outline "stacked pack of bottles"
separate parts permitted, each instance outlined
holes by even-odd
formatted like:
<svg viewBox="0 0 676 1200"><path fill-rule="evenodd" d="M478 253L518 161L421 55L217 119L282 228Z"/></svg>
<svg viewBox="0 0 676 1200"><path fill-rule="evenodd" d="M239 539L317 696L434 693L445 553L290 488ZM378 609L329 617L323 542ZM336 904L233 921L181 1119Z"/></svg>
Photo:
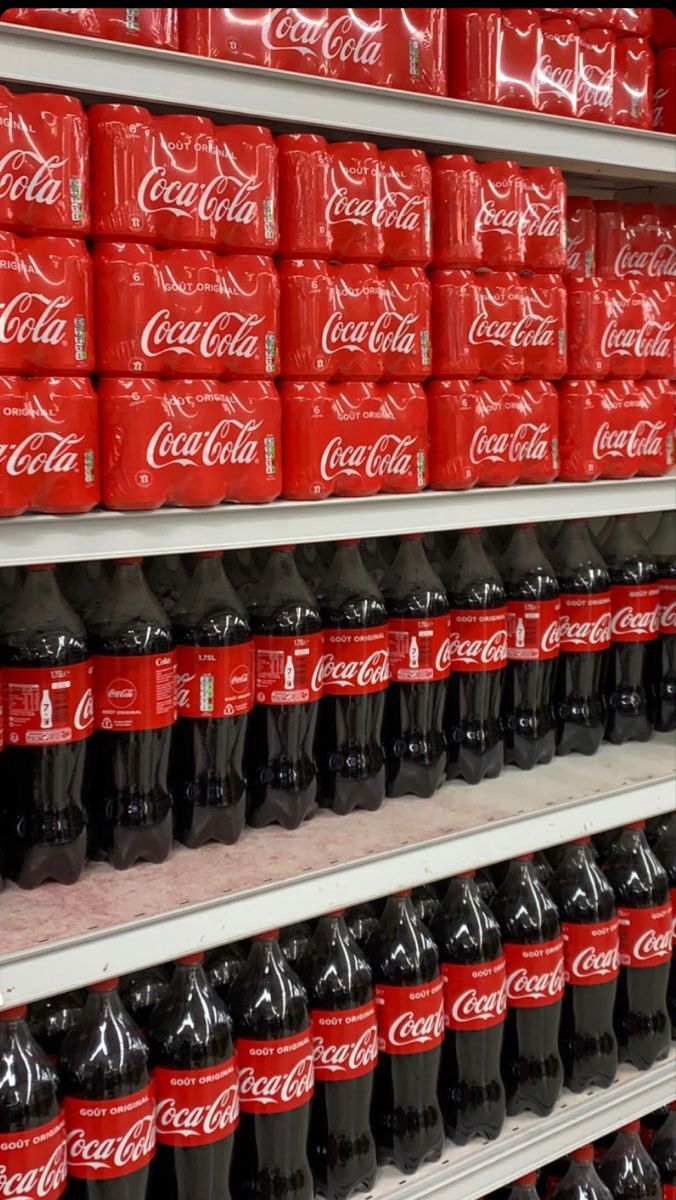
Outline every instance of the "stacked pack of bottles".
<svg viewBox="0 0 676 1200"><path fill-rule="evenodd" d="M668 9L460 9L448 18L444 9L60 9L5 9L2 20L44 28L166 49L337 80L435 94L639 128L676 132L676 95L673 84L676 23Z"/></svg>
<svg viewBox="0 0 676 1200"><path fill-rule="evenodd" d="M383 902L321 916L316 923L262 933L247 947L228 946L180 959L171 974L154 967L125 979L96 983L84 1003L80 994L52 998L31 1007L0 1012L0 1045L9 1070L0 1081L0 1163L6 1180L33 1171L78 1181L78 1194L95 1200L103 1168L110 1196L227 1198L229 1177L234 1199L269 1195L268 1178L306 1200L316 1193L338 1200L373 1186L378 1164L392 1163L406 1175L441 1157L445 1134L456 1144L499 1136L506 1118L528 1112L546 1118L558 1104L564 1085L576 1093L610 1086L622 1061L645 1071L668 1055L676 997L672 964L672 898L676 898L676 816L652 820L649 847L643 822L534 855L392 896ZM658 1131L651 1150L660 1161Z"/></svg>
<svg viewBox="0 0 676 1200"><path fill-rule="evenodd" d="M430 540L427 554L421 536L360 546L357 540L329 545L226 554L227 577L219 550L181 558L141 560L80 564L58 571L44 566L4 574L0 608L0 664L3 680L6 746L0 761L5 799L1 825L6 874L28 888L50 879L74 883L89 856L125 869L140 860L164 861L175 837L189 847L238 840L244 825L295 828L321 806L343 816L358 808L376 810L387 796L431 796L446 779L475 783L498 776L506 763L526 770L572 751L594 755L604 738L616 745L676 727L676 526L666 512L647 545L630 516L612 521L599 551L583 521L564 524L546 553L533 526L519 526L485 538L477 530Z"/></svg>

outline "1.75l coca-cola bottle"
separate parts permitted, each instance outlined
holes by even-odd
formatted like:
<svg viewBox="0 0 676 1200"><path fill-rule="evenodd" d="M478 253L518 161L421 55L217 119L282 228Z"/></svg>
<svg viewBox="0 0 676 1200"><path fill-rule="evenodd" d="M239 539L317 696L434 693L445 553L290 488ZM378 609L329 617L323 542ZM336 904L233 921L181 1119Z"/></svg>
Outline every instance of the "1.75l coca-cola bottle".
<svg viewBox="0 0 676 1200"><path fill-rule="evenodd" d="M653 724L649 701L649 686L653 676L658 632L659 585L656 567L649 548L636 527L633 516L618 516L602 548L611 578L611 643L605 680L605 696L607 708L606 739L618 745L630 740L645 741L652 735Z"/></svg>

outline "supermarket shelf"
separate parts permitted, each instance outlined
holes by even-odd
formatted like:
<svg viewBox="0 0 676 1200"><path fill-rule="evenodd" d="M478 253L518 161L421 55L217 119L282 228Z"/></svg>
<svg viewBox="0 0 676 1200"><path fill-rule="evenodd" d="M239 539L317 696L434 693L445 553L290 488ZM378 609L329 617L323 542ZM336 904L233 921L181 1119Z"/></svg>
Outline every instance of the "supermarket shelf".
<svg viewBox="0 0 676 1200"><path fill-rule="evenodd" d="M590 1142L676 1098L676 1049L672 1049L669 1059L640 1074L632 1067L622 1066L617 1080L607 1090L591 1089L580 1096L564 1091L562 1100L551 1116L544 1120L529 1114L507 1122L503 1134L494 1142L472 1142L462 1149L448 1144L441 1162L422 1169L409 1179L403 1178L391 1167L379 1173L377 1185L364 1200L422 1200L475 1200L548 1162L553 1161L581 1145Z"/></svg>
<svg viewBox="0 0 676 1200"><path fill-rule="evenodd" d="M387 801L379 813L356 812L343 819L324 811L296 831L247 830L236 847L209 845L195 852L177 848L165 865L142 864L123 874L103 864L92 865L78 884L68 889L52 884L28 893L9 885L0 896L0 1008L17 1003L251 935L275 924L283 925L478 866L674 809L676 752L669 735L658 735L648 743L617 747L603 746L594 758L574 756L524 774L511 767L498 779L473 788L461 783L449 784L429 800L410 797Z"/></svg>
<svg viewBox="0 0 676 1200"><path fill-rule="evenodd" d="M365 136L381 142L412 142L436 153L448 147L475 152L480 157L512 157L523 163L548 163L588 177L669 184L673 176L673 137L667 135L392 90L312 78L308 76L220 62L189 55L132 47L68 35L2 25L0 32L1 75L6 83L41 89L48 86L93 99L112 98L188 111L208 112L219 118L262 121L276 128L292 126L343 136Z"/></svg>
<svg viewBox="0 0 676 1200"><path fill-rule="evenodd" d="M0 566L134 555L196 552L213 548L229 549L332 540L348 536L364 537L511 524L535 519L541 521L588 517L603 517L623 512L648 513L671 508L676 494L676 475L666 477L574 484L557 483L496 489L479 488L464 492L425 492L414 495L385 495L317 501L280 501L267 505L223 505L206 509L164 508L150 512L121 513L100 511L74 516L31 515L0 520Z"/></svg>

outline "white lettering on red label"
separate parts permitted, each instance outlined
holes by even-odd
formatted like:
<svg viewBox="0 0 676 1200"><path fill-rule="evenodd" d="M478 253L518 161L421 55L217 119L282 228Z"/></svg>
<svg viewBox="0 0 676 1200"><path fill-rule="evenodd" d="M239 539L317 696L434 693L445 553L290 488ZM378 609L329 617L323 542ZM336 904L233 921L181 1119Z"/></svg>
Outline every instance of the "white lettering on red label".
<svg viewBox="0 0 676 1200"><path fill-rule="evenodd" d="M562 936L547 942L526 945L506 942L504 946L507 972L507 997L509 1006L519 1008L530 1008L546 1006L562 1000L565 985L563 943Z"/></svg>
<svg viewBox="0 0 676 1200"><path fill-rule="evenodd" d="M157 1143L173 1146L203 1146L224 1139L233 1133L238 1123L239 1111L238 1075L234 1057L222 1063L197 1069L181 1070L177 1068L156 1067L153 1076L156 1092Z"/></svg>
<svg viewBox="0 0 676 1200"><path fill-rule="evenodd" d="M559 617L560 607L558 597L553 599L527 601L507 600L508 659L515 661L546 661L559 655Z"/></svg>
<svg viewBox="0 0 676 1200"><path fill-rule="evenodd" d="M609 982L618 977L620 964L619 939L619 923L616 917L607 921L595 923L562 923L562 933L564 944L565 982L577 986L587 986Z"/></svg>
<svg viewBox="0 0 676 1200"><path fill-rule="evenodd" d="M378 984L376 988L376 1000L378 1024L378 1043L380 1052L395 1055L415 1054L433 1049L442 1043L444 1035L444 981L441 975L430 982L407 986L395 986Z"/></svg>
<svg viewBox="0 0 676 1200"><path fill-rule="evenodd" d="M648 908L634 908L618 907L618 916L620 931L620 960L622 967L645 968L658 966L670 960L672 951L672 910L670 901L662 905Z"/></svg>
<svg viewBox="0 0 676 1200"><path fill-rule="evenodd" d="M492 609L456 609L450 611L450 648L452 672L488 671L501 669L507 665L507 617L505 607Z"/></svg>
<svg viewBox="0 0 676 1200"><path fill-rule="evenodd" d="M64 1117L61 1113L51 1121L29 1129L0 1134L0 1196L5 1200L55 1200L64 1193L67 1181L66 1129Z"/></svg>
<svg viewBox="0 0 676 1200"><path fill-rule="evenodd" d="M260 1040L239 1039L236 1046L239 1070L240 1108L243 1113L259 1114L288 1112L309 1102L314 1092L314 1060L311 1032L310 1028L288 1038L264 1041Z"/></svg>
<svg viewBox="0 0 676 1200"><path fill-rule="evenodd" d="M64 744L81 740L91 735L94 725L93 662L90 658L84 662L55 667L6 667L3 672L4 707L6 711L7 744L19 746L44 746Z"/></svg>
<svg viewBox="0 0 676 1200"><path fill-rule="evenodd" d="M253 640L236 645L212 647L189 645L177 645L177 708L179 717L194 718L216 718L240 716L250 711L253 706L254 684L254 657Z"/></svg>
<svg viewBox="0 0 676 1200"><path fill-rule="evenodd" d="M388 625L355 629L326 629L324 633L324 654L321 673L324 691L326 695L363 695L386 689L389 681L389 650Z"/></svg>
<svg viewBox="0 0 676 1200"><path fill-rule="evenodd" d="M447 678L451 670L450 647L450 618L447 614L442 616L419 618L392 617L388 620L390 677L391 682L430 682Z"/></svg>
<svg viewBox="0 0 676 1200"><path fill-rule="evenodd" d="M64 1103L67 1138L69 1175L78 1179L105 1181L116 1179L140 1170L150 1162L155 1153L156 1137L154 1086L150 1084L135 1093L108 1100L84 1100L66 1096Z"/></svg>
<svg viewBox="0 0 676 1200"><path fill-rule="evenodd" d="M506 966L504 956L487 962L471 964L443 963L441 968L445 984L445 1023L447 1028L459 1031L487 1029L503 1022L506 1016L507 998Z"/></svg>
<svg viewBox="0 0 676 1200"><path fill-rule="evenodd" d="M659 587L659 629L661 634L676 634L676 579L661 579Z"/></svg>
<svg viewBox="0 0 676 1200"><path fill-rule="evenodd" d="M255 653L255 699L257 704L272 705L295 705L318 701L322 694L322 658L325 636L320 632L289 637L257 634L254 639Z"/></svg>
<svg viewBox="0 0 676 1200"><path fill-rule="evenodd" d="M611 639L611 604L609 591L592 594L562 593L560 597L560 615L559 619L560 651L571 653L600 651L607 648Z"/></svg>
<svg viewBox="0 0 676 1200"><path fill-rule="evenodd" d="M176 719L176 654L173 650L155 654L135 656L98 655L94 657L94 699L95 725L97 729L112 732L126 732L162 728L173 724Z"/></svg>
<svg viewBox="0 0 676 1200"><path fill-rule="evenodd" d="M613 642L642 642L651 640L657 637L659 630L659 585L655 584L624 584L612 585L610 590L611 604L611 637Z"/></svg>
<svg viewBox="0 0 676 1200"><path fill-rule="evenodd" d="M314 1046L314 1059L315 1079L319 1081L339 1081L358 1078L374 1070L378 1054L378 1040L375 1001L370 1001L361 1006L343 1010L313 1010L311 1015Z"/></svg>

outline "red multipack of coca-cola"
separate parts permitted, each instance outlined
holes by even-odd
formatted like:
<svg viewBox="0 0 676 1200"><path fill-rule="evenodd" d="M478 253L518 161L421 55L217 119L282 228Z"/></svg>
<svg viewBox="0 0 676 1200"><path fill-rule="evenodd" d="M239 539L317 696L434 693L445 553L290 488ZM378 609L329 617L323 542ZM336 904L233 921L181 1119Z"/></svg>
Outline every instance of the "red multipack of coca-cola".
<svg viewBox="0 0 676 1200"><path fill-rule="evenodd" d="M18 96L0 85L0 128L3 132L3 146L0 155L0 227L24 234L44 233L83 236L89 232L90 222L89 174L88 160L89 146L87 119L79 101L73 97L51 93L31 93Z"/></svg>
<svg viewBox="0 0 676 1200"><path fill-rule="evenodd" d="M4 9L1 19L9 22L78 35L167 49L178 49L178 10L174 8L76 9L33 8Z"/></svg>
<svg viewBox="0 0 676 1200"><path fill-rule="evenodd" d="M381 151L371 142L327 143L322 136L311 134L286 134L277 138L280 176L280 251L286 257L328 258L341 261L401 263L425 266L431 257L431 171L424 152L416 149L396 149Z"/></svg>
<svg viewBox="0 0 676 1200"><path fill-rule="evenodd" d="M567 481L582 481L599 478L626 478L636 475L664 475L674 464L673 419L676 388L667 381L651 380L638 381L620 380L602 383L592 380L569 380L559 387L559 409L561 461L560 478Z"/></svg>
<svg viewBox="0 0 676 1200"><path fill-rule="evenodd" d="M558 396L552 384L537 380L516 383L504 380L450 380L434 380L427 386L430 438L430 487L442 489L460 489L477 485L505 486L517 483L549 483L558 475Z"/></svg>
<svg viewBox="0 0 676 1200"><path fill-rule="evenodd" d="M579 37L578 77L577 82L577 117L584 119L611 123L613 119L613 107L615 83L615 69L616 39L611 31L599 27L582 30Z"/></svg>
<svg viewBox="0 0 676 1200"><path fill-rule="evenodd" d="M671 46L663 49L655 57L655 77L653 119L653 128L659 132L676 134L676 46Z"/></svg>
<svg viewBox="0 0 676 1200"><path fill-rule="evenodd" d="M668 280L652 282L644 278L603 279L598 276L585 279L576 278L568 280L568 325L571 333L568 368L570 375L596 379L608 377L638 379L645 375L657 378L668 378L673 374L676 363L675 323L673 319L676 286Z"/></svg>
<svg viewBox="0 0 676 1200"><path fill-rule="evenodd" d="M418 492L427 485L427 403L423 388L418 384L403 382L376 385L360 382L337 384L312 381L304 383L284 383L281 388L283 427L283 496L288 499L322 499L332 495L345 496L371 495L380 492Z"/></svg>
<svg viewBox="0 0 676 1200"><path fill-rule="evenodd" d="M189 506L213 505L223 501L258 502L275 499L281 488L280 440L281 412L278 394L273 382L248 380L225 383L209 380L169 380L126 378L103 379L99 386L102 444L102 499L105 506L114 509L152 509L168 503Z"/></svg>
<svg viewBox="0 0 676 1200"><path fill-rule="evenodd" d="M212 247L233 252L271 253L277 249L277 157L271 131L256 125L215 125L206 117L176 114L156 116L136 105L94 105L89 111L92 146L92 173L97 182L93 198L92 236L100 240L133 240L156 244Z"/></svg>
<svg viewBox="0 0 676 1200"><path fill-rule="evenodd" d="M55 513L85 512L94 507L100 499L98 417L96 397L91 383L85 379L66 377L25 378L0 376L0 516L15 516L28 511Z"/></svg>
<svg viewBox="0 0 676 1200"><path fill-rule="evenodd" d="M594 202L597 215L597 273L605 278L630 277L655 279L661 277L676 278L676 247L668 211L651 203L626 203L605 200Z"/></svg>
<svg viewBox="0 0 676 1200"><path fill-rule="evenodd" d="M132 374L172 377L218 376L270 378L278 371L278 343L279 291L276 271L270 258L253 255L217 256L210 251L194 249L156 250L146 245L129 243L99 244L94 251L98 362L101 374Z"/></svg>
<svg viewBox="0 0 676 1200"><path fill-rule="evenodd" d="M597 217L593 201L588 197L569 196L567 203L566 253L567 260L564 274L569 277L589 277L596 274Z"/></svg>
<svg viewBox="0 0 676 1200"><path fill-rule="evenodd" d="M506 271L481 274L458 270L439 270L432 274L432 316L433 376L474 378L482 375L499 378L517 378L524 377L554 379L562 377L566 370L566 290L559 275L534 275L528 278Z"/></svg>
<svg viewBox="0 0 676 1200"><path fill-rule="evenodd" d="M653 118L654 56L648 38L634 37L619 37L616 43L613 107L613 119L615 124L644 129L651 129Z"/></svg>
<svg viewBox="0 0 676 1200"><path fill-rule="evenodd" d="M429 375L431 364L430 331L430 285L422 267L395 267L380 269L370 263L335 265L312 259L288 259L279 264L282 325L281 374L288 379L351 379L376 380L381 378L423 380Z"/></svg>
<svg viewBox="0 0 676 1200"><path fill-rule="evenodd" d="M535 107L540 111L560 116L573 117L577 115L580 45L580 31L572 20L563 18L543 22L541 26L537 62L535 94Z"/></svg>
<svg viewBox="0 0 676 1200"><path fill-rule="evenodd" d="M46 237L20 238L11 233L0 231L0 373L9 374L88 375L94 368L94 352L91 262L84 242L68 238Z"/></svg>

